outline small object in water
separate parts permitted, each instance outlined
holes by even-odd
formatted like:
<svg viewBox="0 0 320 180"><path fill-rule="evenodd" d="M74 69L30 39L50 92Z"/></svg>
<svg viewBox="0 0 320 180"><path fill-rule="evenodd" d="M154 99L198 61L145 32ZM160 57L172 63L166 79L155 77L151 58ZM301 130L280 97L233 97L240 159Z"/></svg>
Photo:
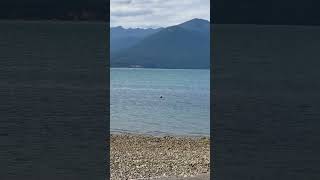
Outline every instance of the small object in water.
<svg viewBox="0 0 320 180"><path fill-rule="evenodd" d="M160 98L163 98L163 96L160 96Z"/></svg>

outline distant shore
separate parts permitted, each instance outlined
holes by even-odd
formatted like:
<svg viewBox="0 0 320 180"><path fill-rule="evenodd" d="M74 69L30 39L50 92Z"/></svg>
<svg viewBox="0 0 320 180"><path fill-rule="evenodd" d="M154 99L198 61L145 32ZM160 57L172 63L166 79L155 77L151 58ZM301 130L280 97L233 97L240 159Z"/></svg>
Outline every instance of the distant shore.
<svg viewBox="0 0 320 180"><path fill-rule="evenodd" d="M112 134L110 142L111 155L110 159L111 165L111 179L115 180L118 179L148 179L158 177L187 177L205 174L208 174L210 170L210 139L207 137L171 137L173 136L158 137L145 135L123 134Z"/></svg>

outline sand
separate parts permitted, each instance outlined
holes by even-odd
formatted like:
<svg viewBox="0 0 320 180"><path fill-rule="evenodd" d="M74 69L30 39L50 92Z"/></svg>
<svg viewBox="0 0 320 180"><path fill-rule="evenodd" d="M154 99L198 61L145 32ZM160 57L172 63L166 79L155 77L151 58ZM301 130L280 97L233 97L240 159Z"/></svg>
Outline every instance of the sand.
<svg viewBox="0 0 320 180"><path fill-rule="evenodd" d="M170 179L175 179L183 177L193 177L191 176L201 177L201 179L209 179L210 159L210 139L207 137L156 137L152 136L124 134L118 135L113 134L111 137L111 155L110 159L111 165L111 179L115 180L122 179L149 179L170 177Z"/></svg>

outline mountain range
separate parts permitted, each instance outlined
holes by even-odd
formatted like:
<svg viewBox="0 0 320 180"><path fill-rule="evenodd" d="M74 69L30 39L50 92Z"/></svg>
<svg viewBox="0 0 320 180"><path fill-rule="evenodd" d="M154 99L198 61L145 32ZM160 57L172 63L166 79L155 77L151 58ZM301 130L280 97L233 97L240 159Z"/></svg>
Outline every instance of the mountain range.
<svg viewBox="0 0 320 180"><path fill-rule="evenodd" d="M111 27L110 40L110 48L111 52L113 52L120 51L120 50L128 48L136 44L142 40L142 39L159 31L164 28L151 29L153 28L144 29L140 28L132 28L126 29L120 26L112 28Z"/></svg>
<svg viewBox="0 0 320 180"><path fill-rule="evenodd" d="M209 68L210 62L210 25L209 21L201 19L192 19L192 20L176 25L164 28L146 29L126 29L122 27L117 27L111 28L110 42L111 58L111 67L134 67L157 68L168 68L177 69L181 68L192 69L205 69Z"/></svg>

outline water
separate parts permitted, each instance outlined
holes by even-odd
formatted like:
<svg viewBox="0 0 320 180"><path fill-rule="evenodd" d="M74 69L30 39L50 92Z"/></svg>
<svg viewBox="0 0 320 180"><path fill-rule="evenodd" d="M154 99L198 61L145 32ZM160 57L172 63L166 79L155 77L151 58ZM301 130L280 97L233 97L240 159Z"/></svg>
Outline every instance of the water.
<svg viewBox="0 0 320 180"><path fill-rule="evenodd" d="M212 150L214 160L214 179L237 180L285 180L320 179L320 146L319 142L320 132L320 83L319 79L320 55L319 47L320 33L320 26L283 26L241 25L215 25L215 37L214 72L214 91L216 95L213 100L214 105L212 109L214 117L212 122L214 146Z"/></svg>
<svg viewBox="0 0 320 180"><path fill-rule="evenodd" d="M111 75L111 132L120 132L139 133L157 135L187 135L191 136L198 135L209 136L210 128L210 109L209 105L210 99L209 95L210 91L210 70L173 69L169 69L111 68Z"/></svg>
<svg viewBox="0 0 320 180"><path fill-rule="evenodd" d="M105 29L105 23L85 23L36 21L32 22L20 21L0 21L0 143L0 179L78 179L103 179L105 175L105 152L108 108L105 107L107 92L106 84L107 80L106 73L106 45L105 41L107 33Z"/></svg>

